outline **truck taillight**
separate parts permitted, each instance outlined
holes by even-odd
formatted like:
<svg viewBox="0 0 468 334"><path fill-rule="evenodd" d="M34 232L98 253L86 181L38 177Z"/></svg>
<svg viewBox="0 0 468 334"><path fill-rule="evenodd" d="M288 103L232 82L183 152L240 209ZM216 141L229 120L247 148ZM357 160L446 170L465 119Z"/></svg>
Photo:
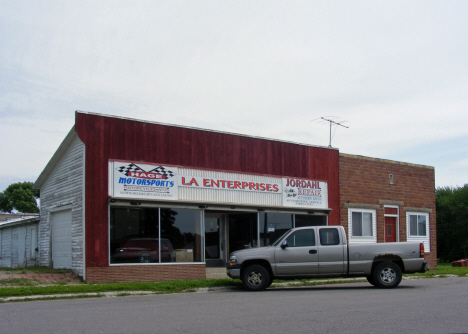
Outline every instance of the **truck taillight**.
<svg viewBox="0 0 468 334"><path fill-rule="evenodd" d="M424 258L424 244L422 243L420 243L420 258Z"/></svg>

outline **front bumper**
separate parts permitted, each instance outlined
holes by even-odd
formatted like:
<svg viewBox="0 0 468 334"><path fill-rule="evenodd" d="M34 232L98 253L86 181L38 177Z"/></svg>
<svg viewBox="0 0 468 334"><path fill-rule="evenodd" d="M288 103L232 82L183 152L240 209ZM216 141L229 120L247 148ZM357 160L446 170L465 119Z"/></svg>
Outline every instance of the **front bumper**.
<svg viewBox="0 0 468 334"><path fill-rule="evenodd" d="M233 279L240 279L240 266L230 266L232 267L227 267L227 276L228 276Z"/></svg>

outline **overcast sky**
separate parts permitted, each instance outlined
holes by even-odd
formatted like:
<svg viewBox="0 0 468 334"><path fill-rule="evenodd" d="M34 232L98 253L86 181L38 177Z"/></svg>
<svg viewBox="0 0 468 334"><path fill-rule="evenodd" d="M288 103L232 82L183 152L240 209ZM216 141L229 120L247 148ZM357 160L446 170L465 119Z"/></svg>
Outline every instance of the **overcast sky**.
<svg viewBox="0 0 468 334"><path fill-rule="evenodd" d="M316 121L321 117L328 117L349 127L333 127L332 145L347 153L433 166L436 173L436 186L463 186L468 180L468 1L193 1L0 1L0 192L13 182L35 181L73 125L76 110L245 134L321 146L329 145L329 126Z"/></svg>

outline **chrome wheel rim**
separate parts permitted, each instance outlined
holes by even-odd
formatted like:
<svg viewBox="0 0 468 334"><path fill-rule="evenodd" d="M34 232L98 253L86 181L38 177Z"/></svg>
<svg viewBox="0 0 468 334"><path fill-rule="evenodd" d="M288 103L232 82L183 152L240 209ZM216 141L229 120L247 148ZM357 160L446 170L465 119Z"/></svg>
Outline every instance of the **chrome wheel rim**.
<svg viewBox="0 0 468 334"><path fill-rule="evenodd" d="M381 281L387 284L389 284L395 281L397 275L394 269L390 268L387 267L382 270L380 274Z"/></svg>
<svg viewBox="0 0 468 334"><path fill-rule="evenodd" d="M258 286L262 283L263 279L263 275L259 272L257 271L253 271L249 273L248 278L247 280L250 285L254 286Z"/></svg>

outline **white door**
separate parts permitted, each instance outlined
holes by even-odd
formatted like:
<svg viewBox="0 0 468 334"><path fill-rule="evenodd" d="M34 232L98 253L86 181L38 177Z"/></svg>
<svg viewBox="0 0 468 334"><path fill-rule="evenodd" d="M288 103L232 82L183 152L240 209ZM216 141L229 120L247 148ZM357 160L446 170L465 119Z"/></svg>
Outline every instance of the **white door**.
<svg viewBox="0 0 468 334"><path fill-rule="evenodd" d="M72 219L71 210L65 210L63 211L55 212L51 214L52 236L52 258L53 268L59 268L72 269L72 249L71 226Z"/></svg>
<svg viewBox="0 0 468 334"><path fill-rule="evenodd" d="M27 265L35 265L36 256L37 254L36 250L37 246L37 238L36 236L37 226L31 226L33 227L29 227L29 233L31 241L30 240L29 254L29 258L27 262Z"/></svg>
<svg viewBox="0 0 468 334"><path fill-rule="evenodd" d="M21 226L17 228L18 238L17 250L18 254L18 267L23 268L26 264L25 260L26 244L26 228L25 226Z"/></svg>

